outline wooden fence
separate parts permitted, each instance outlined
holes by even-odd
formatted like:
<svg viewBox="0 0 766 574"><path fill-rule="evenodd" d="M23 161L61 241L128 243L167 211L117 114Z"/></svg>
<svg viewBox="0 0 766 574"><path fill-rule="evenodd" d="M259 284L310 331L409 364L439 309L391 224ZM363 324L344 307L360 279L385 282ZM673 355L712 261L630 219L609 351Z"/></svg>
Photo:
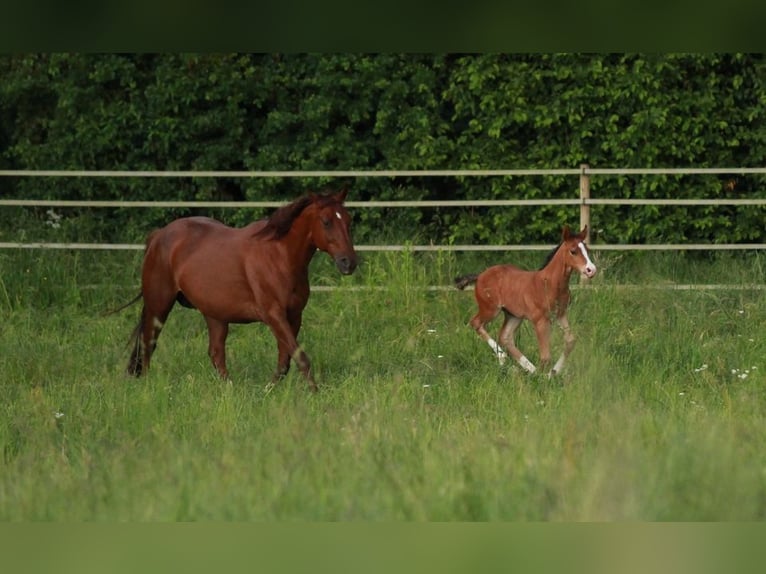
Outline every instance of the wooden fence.
<svg viewBox="0 0 766 574"><path fill-rule="evenodd" d="M565 205L580 206L580 226L590 225L590 211L592 206L607 205L711 205L766 206L766 198L696 199L670 199L592 198L590 191L593 176L648 175L721 175L766 174L766 168L658 168L636 169L613 168L595 169L582 164L578 169L440 170L258 171L99 171L35 170L0 170L0 177L70 177L83 178L98 177L121 178L320 178L475 177L531 176L570 176L579 178L579 197L544 199L380 201L346 201L347 207L368 209L383 208ZM280 206L283 202L265 201L228 202L224 201L128 201L0 199L0 206L77 207L103 208L108 207L133 208L259 208ZM548 250L550 245L356 245L358 251L512 251ZM593 250L766 250L765 243L709 244L591 244ZM143 244L0 242L0 248L39 249L142 250Z"/></svg>

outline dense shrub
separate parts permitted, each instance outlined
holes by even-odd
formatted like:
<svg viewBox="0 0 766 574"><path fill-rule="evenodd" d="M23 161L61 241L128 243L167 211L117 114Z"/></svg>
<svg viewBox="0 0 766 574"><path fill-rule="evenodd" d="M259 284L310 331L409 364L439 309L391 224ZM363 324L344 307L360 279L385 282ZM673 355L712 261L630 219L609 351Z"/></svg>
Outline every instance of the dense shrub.
<svg viewBox="0 0 766 574"><path fill-rule="evenodd" d="M294 170L516 168L576 168L583 162L595 167L760 167L766 154L764 61L761 55L525 54L438 55L292 54L20 54L0 56L0 169L219 170ZM308 189L350 185L354 199L560 198L577 196L577 177L336 179L14 178L0 178L0 196L55 199L228 200L290 199ZM498 243L549 241L564 221L576 222L577 208L547 207L524 208L355 210L357 242L381 239ZM608 242L697 241L739 242L765 241L762 208L598 207L592 211L597 238ZM594 197L763 197L763 176L683 176L600 177L593 180ZM151 228L192 210L87 210L66 208L56 233L83 240L137 241ZM4 237L35 236L51 232L49 210L0 210ZM236 224L264 215L250 209L213 214Z"/></svg>

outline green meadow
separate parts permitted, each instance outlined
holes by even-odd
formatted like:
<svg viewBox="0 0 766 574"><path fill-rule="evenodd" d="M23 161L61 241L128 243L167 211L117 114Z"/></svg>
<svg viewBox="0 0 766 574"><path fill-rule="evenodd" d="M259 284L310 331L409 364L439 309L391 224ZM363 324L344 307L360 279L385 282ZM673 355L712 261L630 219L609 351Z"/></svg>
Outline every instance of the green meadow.
<svg viewBox="0 0 766 574"><path fill-rule="evenodd" d="M233 326L227 345L231 382L217 379L207 357L207 335L201 314L176 306L164 329L147 378L126 378L127 339L139 315L138 304L115 315L103 315L137 294L141 254L132 252L16 251L0 253L0 521L756 521L766 519L766 292L750 286L764 286L766 260L762 254L595 253L601 273L585 287L574 278L570 320L578 343L561 377L531 376L512 365L499 366L489 349L466 324L474 311L473 294L451 289L451 278L505 260L536 268L543 254L461 254L366 253L355 276L338 277L326 255L319 253L312 264L312 285L337 289L313 290L299 341L312 359L321 391L311 394L296 368L272 391L266 387L276 363L276 345L263 324ZM532 328L523 324L518 345L534 363L538 355ZM728 284L737 289L670 289L679 284ZM554 330L554 356L561 350L562 335Z"/></svg>

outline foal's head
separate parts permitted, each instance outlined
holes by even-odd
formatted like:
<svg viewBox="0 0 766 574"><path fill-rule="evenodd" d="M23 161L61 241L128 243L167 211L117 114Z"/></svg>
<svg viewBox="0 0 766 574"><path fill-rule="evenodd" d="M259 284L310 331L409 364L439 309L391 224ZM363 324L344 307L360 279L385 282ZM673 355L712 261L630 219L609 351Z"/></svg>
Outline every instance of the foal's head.
<svg viewBox="0 0 766 574"><path fill-rule="evenodd" d="M574 269L585 277L590 278L596 274L597 269L591 260L588 248L585 242L588 228L587 224L580 233L572 234L568 226L564 226L562 233L562 243L559 249L562 252L565 259L565 265Z"/></svg>
<svg viewBox="0 0 766 574"><path fill-rule="evenodd" d="M348 190L343 190L337 193L323 196L319 195L311 196L314 200L315 216L310 224L312 238L317 248L326 252L334 259L336 266L340 273L348 275L354 271L357 265L357 256L351 239L350 230L351 218L343 204Z"/></svg>

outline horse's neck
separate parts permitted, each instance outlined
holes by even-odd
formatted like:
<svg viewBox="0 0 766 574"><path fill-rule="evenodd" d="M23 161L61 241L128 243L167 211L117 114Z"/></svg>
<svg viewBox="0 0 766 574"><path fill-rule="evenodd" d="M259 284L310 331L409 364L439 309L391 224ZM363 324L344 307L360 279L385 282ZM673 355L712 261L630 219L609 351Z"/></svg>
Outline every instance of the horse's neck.
<svg viewBox="0 0 766 574"><path fill-rule="evenodd" d="M564 259L563 248L559 249L546 266L538 272L543 281L552 294L557 294L568 291L572 268L565 264Z"/></svg>
<svg viewBox="0 0 766 574"><path fill-rule="evenodd" d="M307 268L317 249L311 237L309 230L309 221L304 211L300 216L296 218L287 234L279 240L285 245L287 255L291 262L291 264L297 268Z"/></svg>

